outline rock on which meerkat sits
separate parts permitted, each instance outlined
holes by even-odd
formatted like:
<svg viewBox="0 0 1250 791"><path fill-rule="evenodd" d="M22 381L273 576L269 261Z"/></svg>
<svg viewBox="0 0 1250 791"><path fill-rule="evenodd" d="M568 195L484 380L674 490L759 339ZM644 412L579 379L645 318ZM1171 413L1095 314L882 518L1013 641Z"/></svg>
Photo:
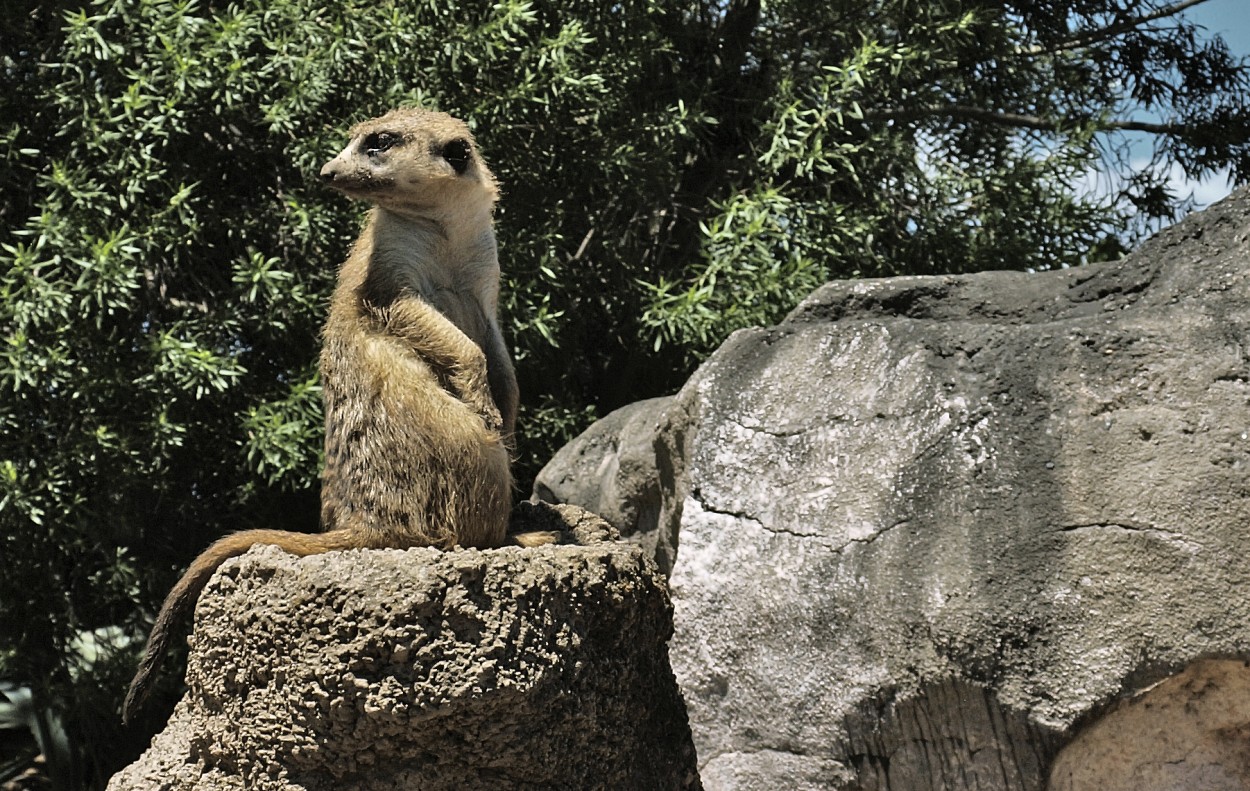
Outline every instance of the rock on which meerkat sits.
<svg viewBox="0 0 1250 791"><path fill-rule="evenodd" d="M579 544L485 550L358 550L298 558L271 547L259 547L221 567L198 604L187 677L188 692L145 756L113 778L108 789L248 789L252 791L367 791L467 789L699 789L686 713L666 656L672 616L663 580L637 546L609 539L612 530L601 520L572 506L524 506L520 530L570 526Z"/></svg>
<svg viewBox="0 0 1250 791"><path fill-rule="evenodd" d="M776 328L738 331L701 367L665 411L657 437L662 530L675 535L673 664L689 710L704 786L711 791L850 789L1083 791L1250 788L1245 752L1250 725L1250 385L1250 191L1244 190L1160 233L1124 260L1074 269L834 282L817 289Z"/></svg>

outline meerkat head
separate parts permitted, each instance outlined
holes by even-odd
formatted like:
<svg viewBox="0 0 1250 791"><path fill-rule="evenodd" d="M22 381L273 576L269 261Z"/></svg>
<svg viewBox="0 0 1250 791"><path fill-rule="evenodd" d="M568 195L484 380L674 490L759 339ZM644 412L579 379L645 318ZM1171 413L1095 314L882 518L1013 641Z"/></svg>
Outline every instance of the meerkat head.
<svg viewBox="0 0 1250 791"><path fill-rule="evenodd" d="M341 152L321 169L320 175L325 183L351 197L366 200L400 214L434 217L445 212L462 212L476 208L489 210L497 199L498 191L494 177L479 155L473 137L465 123L444 113L412 108L395 110L377 118L358 124L350 130L351 140Z"/></svg>

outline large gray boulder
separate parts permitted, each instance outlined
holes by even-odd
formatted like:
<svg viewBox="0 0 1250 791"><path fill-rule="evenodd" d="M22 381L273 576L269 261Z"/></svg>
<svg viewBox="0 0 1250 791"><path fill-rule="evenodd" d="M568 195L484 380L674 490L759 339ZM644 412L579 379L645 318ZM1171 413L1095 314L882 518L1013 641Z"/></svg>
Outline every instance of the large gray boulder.
<svg viewBox="0 0 1250 791"><path fill-rule="evenodd" d="M973 789L1250 788L1245 752L1247 680L1204 657L1250 658L1250 194L1244 191L1158 235L1121 262L1038 274L1003 272L831 283L814 292L778 327L737 332L701 367L668 408L655 439L662 505L658 529L678 536L671 582L676 613L672 660L688 706L707 789ZM1155 747L1114 750L1118 739L1156 735ZM1191 716L1202 691L1218 716ZM1134 695L1171 676L1146 706ZM1103 714L1127 719L1098 729Z"/></svg>
<svg viewBox="0 0 1250 791"><path fill-rule="evenodd" d="M581 545L487 550L351 551L299 559L272 547L259 547L221 567L199 601L187 675L188 692L143 758L113 778L109 789L246 789L250 791L440 791L444 789L698 789L699 785L686 715L667 658L672 615L663 580L638 547L611 539L608 525L577 508L539 506L523 514L526 530L571 526Z"/></svg>

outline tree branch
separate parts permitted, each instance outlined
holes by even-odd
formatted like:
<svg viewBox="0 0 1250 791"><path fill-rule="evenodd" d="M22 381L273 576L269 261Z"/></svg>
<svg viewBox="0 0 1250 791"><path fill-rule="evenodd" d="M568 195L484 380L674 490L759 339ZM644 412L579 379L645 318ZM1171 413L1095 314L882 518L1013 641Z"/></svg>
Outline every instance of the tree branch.
<svg viewBox="0 0 1250 791"><path fill-rule="evenodd" d="M864 111L861 117L866 121L889 120L910 120L946 116L973 120L1005 126L1017 127L1048 131L1060 131L1066 123L1033 115L991 110L973 106L953 104L949 105L935 105L904 108L884 108ZM1185 131L1186 127L1178 124L1156 123L1127 119L1102 122L1106 130L1137 131L1158 134L1176 134Z"/></svg>
<svg viewBox="0 0 1250 791"><path fill-rule="evenodd" d="M1034 51L1029 54L1048 54L1084 46L1111 38L1158 19L1174 15L1189 8L1208 1L1209 0L1182 0L1152 12L1098 29L1085 32L1060 42L1051 47Z"/></svg>

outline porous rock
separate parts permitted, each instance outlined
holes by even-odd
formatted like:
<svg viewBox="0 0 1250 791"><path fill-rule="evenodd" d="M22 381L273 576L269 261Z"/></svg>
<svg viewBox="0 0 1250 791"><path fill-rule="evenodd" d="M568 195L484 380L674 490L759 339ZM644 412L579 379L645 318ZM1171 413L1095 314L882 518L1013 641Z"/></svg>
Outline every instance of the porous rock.
<svg viewBox="0 0 1250 791"><path fill-rule="evenodd" d="M113 778L109 789L247 789L255 791L506 789L695 789L700 786L685 712L667 658L672 615L663 580L638 547L614 540L607 524L576 507L529 506L521 516L522 530L570 527L579 545L484 550L353 551L297 558L272 547L258 547L221 567L199 600L187 674L188 691L166 728L140 760Z"/></svg>
<svg viewBox="0 0 1250 791"><path fill-rule="evenodd" d="M1052 766L1050 791L1242 791L1250 786L1250 668L1245 660L1205 659L1195 661L1185 670L1123 701L1085 728L1059 754Z"/></svg>
<svg viewBox="0 0 1250 791"><path fill-rule="evenodd" d="M710 789L1013 789L1199 788L1196 778L1221 778L1215 788L1250 787L1245 745L1250 722L1234 682L1204 659L1250 657L1250 280L1250 192L1243 191L1161 233L1120 262L1036 274L1007 272L835 282L818 289L775 328L738 331L700 368L667 409L657 440L662 530L677 536L671 582L676 615L672 660L690 712L704 785ZM1166 748L1111 750L1100 733L1167 734ZM1182 723L1204 689L1218 718ZM1177 691L1158 705L1129 706L1154 685ZM1118 769L1143 782L1106 785ZM1119 712L1121 725L1096 726ZM1149 759L1154 768L1124 769Z"/></svg>

